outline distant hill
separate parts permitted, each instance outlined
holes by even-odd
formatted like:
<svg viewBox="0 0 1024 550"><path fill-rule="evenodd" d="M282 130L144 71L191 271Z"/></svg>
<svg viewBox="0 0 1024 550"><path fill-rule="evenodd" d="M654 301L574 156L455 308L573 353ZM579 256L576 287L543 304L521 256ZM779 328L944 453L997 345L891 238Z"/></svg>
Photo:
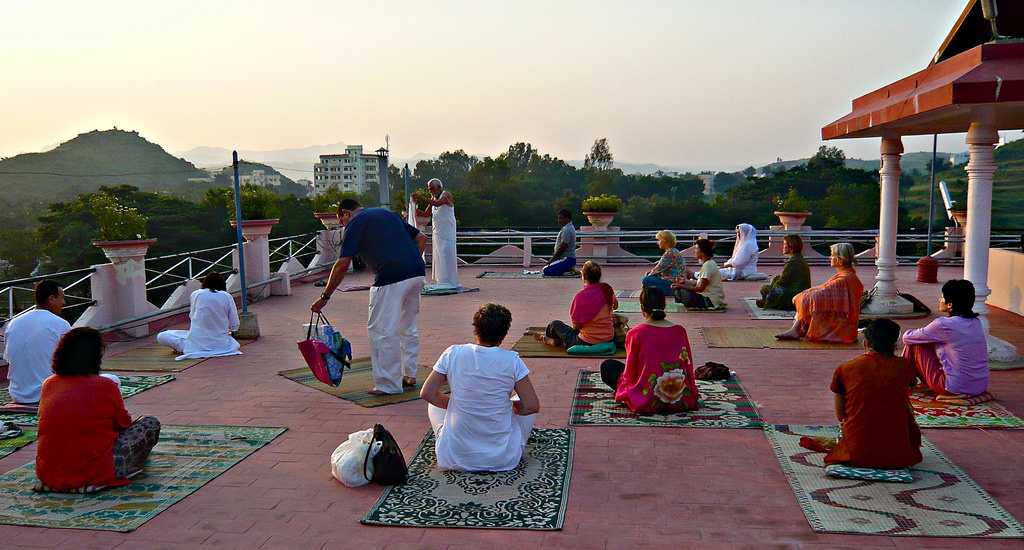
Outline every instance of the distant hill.
<svg viewBox="0 0 1024 550"><path fill-rule="evenodd" d="M913 152L904 154L901 158L901 167L904 173L918 172L922 174L929 173L932 156L932 152ZM765 173L779 171L782 167L787 170L796 166L803 166L808 162L808 158L793 160L785 160L762 166L758 170ZM848 168L871 171L878 170L881 162L877 159L847 159L844 165ZM951 154L943 151L936 154L940 160L948 160Z"/></svg>
<svg viewBox="0 0 1024 550"><path fill-rule="evenodd" d="M73 197L78 194L93 191L104 185L129 184L144 190L172 190L186 183L188 178L208 176L192 163L168 154L162 147L147 140L136 132L113 129L83 133L49 151L17 155L0 161L0 193L7 203L14 205L43 205Z"/></svg>
<svg viewBox="0 0 1024 550"><path fill-rule="evenodd" d="M997 167L994 177L992 220L992 229L1024 229L1024 179L1024 140L1016 140L997 148L994 155ZM964 164L939 172L935 175L937 181L946 181L953 199L962 204L966 204L967 176ZM903 198L914 215L927 217L929 181L927 175L916 179L914 185L905 193ZM936 191L936 220L945 219L943 205Z"/></svg>

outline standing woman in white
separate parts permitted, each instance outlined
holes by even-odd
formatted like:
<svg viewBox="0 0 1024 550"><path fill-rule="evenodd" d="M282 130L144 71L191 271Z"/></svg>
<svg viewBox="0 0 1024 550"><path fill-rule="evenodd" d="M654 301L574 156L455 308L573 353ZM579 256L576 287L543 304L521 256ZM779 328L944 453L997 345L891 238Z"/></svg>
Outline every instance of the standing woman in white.
<svg viewBox="0 0 1024 550"><path fill-rule="evenodd" d="M432 207L432 258L431 256L433 283L431 288L460 288L457 270L458 265L456 245L456 220L454 212L454 201L451 193L444 190L442 182L437 177L428 181L427 186L431 196L427 203Z"/></svg>
<svg viewBox="0 0 1024 550"><path fill-rule="evenodd" d="M157 343L168 346L181 354L177 360L235 355L240 355L240 344L229 334L239 328L239 320L234 299L226 290L225 279L218 273L212 272L203 279L202 288L193 292L190 298L190 330L168 330L157 334Z"/></svg>

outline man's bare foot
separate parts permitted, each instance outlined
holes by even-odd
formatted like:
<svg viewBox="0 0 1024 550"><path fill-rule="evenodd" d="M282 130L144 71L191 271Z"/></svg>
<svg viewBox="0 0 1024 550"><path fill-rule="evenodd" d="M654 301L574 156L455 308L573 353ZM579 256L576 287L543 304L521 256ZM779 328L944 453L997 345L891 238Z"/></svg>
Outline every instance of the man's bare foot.
<svg viewBox="0 0 1024 550"><path fill-rule="evenodd" d="M411 388L416 386L417 382L416 378L412 377L404 376L402 382L403 388Z"/></svg>
<svg viewBox="0 0 1024 550"><path fill-rule="evenodd" d="M785 340L783 341L792 340L801 340L801 335L791 330L775 335L776 340Z"/></svg>
<svg viewBox="0 0 1024 550"><path fill-rule="evenodd" d="M542 340L547 346L556 347L560 347L560 342L555 339L551 337L546 337Z"/></svg>
<svg viewBox="0 0 1024 550"><path fill-rule="evenodd" d="M545 341L545 336L543 333L535 332L531 332L527 334L530 334L536 341L543 342Z"/></svg>
<svg viewBox="0 0 1024 550"><path fill-rule="evenodd" d="M764 300L760 299L759 299L755 301L756 306L763 309L765 304Z"/></svg>

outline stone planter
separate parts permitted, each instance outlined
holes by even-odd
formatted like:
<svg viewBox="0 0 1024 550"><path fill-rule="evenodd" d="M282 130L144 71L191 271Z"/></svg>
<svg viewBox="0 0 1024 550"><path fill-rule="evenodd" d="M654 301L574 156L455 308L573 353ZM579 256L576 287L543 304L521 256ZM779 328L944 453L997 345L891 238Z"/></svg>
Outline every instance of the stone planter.
<svg viewBox="0 0 1024 550"><path fill-rule="evenodd" d="M273 226L279 223L279 219L264 219L260 220L242 220L242 233L246 241L251 241L268 238ZM236 229L237 225L235 220L230 220L230 226Z"/></svg>
<svg viewBox="0 0 1024 550"><path fill-rule="evenodd" d="M130 240L104 241L93 240L92 244L102 249L107 258L114 264L122 263L131 260L143 260L148 250L158 239L154 238L152 239Z"/></svg>
<svg viewBox="0 0 1024 550"><path fill-rule="evenodd" d="M798 212L776 211L773 214L779 218L786 231L797 231L801 229L805 221L813 213L809 212Z"/></svg>
<svg viewBox="0 0 1024 550"><path fill-rule="evenodd" d="M335 212L314 212L314 217L318 219L324 226L327 230L333 230L340 227L340 222L338 214Z"/></svg>
<svg viewBox="0 0 1024 550"><path fill-rule="evenodd" d="M957 226L962 228L966 227L967 219L967 209L956 209L950 211L950 214Z"/></svg>
<svg viewBox="0 0 1024 550"><path fill-rule="evenodd" d="M583 213L594 228L595 231L606 231L613 220L617 212L600 212L584 211Z"/></svg>

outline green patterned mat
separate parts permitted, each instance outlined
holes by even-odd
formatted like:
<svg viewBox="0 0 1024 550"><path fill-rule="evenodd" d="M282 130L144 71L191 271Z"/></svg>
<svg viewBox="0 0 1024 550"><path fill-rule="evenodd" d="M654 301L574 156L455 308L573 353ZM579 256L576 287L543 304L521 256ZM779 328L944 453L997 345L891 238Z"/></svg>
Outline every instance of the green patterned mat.
<svg viewBox="0 0 1024 550"><path fill-rule="evenodd" d="M175 379L174 375L141 376L119 375L122 398L126 399L150 389L169 382ZM0 421L10 422L22 426L38 424L38 415L30 413L10 413L0 412ZM10 403L11 399L7 389L3 387L0 391L0 404Z"/></svg>
<svg viewBox="0 0 1024 550"><path fill-rule="evenodd" d="M33 462L0 476L0 524L128 532L136 529L169 507L186 497L283 433L285 428L271 427L216 426L163 426L160 441L149 458L143 474L135 478L130 485L106 490L90 495L52 493L38 494L31 490L36 481Z"/></svg>
<svg viewBox="0 0 1024 550"><path fill-rule="evenodd" d="M839 479L826 476L823 461L824 453L816 453L799 446L800 436L836 437L839 431L833 426L776 425L766 428L766 433L782 469L810 526L816 532L906 536L1001 538L1024 538L1024 527L1005 509L929 442L924 441L922 447L923 461L910 468L915 480L911 483L893 483Z"/></svg>
<svg viewBox="0 0 1024 550"><path fill-rule="evenodd" d="M614 393L601 379L600 372L582 370L579 374L575 389L569 424L574 426L585 425L608 426L643 426L701 428L760 428L764 425L756 407L736 377L726 381L697 381L701 407L697 410L683 413L638 415L614 399Z"/></svg>
<svg viewBox="0 0 1024 550"><path fill-rule="evenodd" d="M432 430L426 435L409 465L409 479L406 484L387 488L381 497L362 520L363 524L412 527L451 527L490 529L558 530L562 528L566 512L573 458L574 432L569 428L533 429L522 461L514 471L491 473L468 473L439 470L436 465L435 440Z"/></svg>
<svg viewBox="0 0 1024 550"><path fill-rule="evenodd" d="M370 357L352 359L350 369L345 370L340 386L336 387L320 382L313 374L308 367L304 367L278 372L278 375L308 387L351 402L363 407L372 408L421 399L419 394L423 384L432 369L421 364L417 369L417 383L414 387L408 388L401 394L385 395L373 395L368 392L374 388L374 382Z"/></svg>
<svg viewBox="0 0 1024 550"><path fill-rule="evenodd" d="M0 439L0 459L10 455L21 448L30 444L37 439L37 435L35 430L25 429L22 435L14 438L4 439Z"/></svg>

